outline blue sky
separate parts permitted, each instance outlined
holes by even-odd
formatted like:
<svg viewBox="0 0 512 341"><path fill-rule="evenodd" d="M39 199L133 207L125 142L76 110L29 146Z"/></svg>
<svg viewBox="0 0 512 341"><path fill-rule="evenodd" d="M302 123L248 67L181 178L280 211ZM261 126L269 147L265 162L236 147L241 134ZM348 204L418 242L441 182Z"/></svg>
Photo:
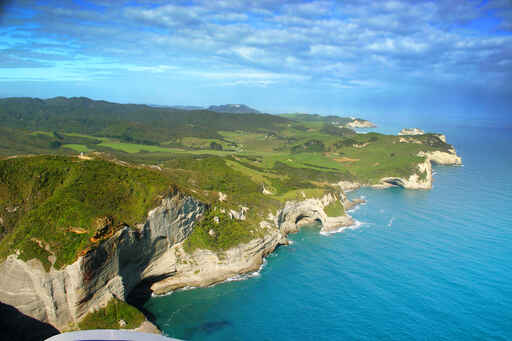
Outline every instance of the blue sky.
<svg viewBox="0 0 512 341"><path fill-rule="evenodd" d="M383 117L396 115L446 113L459 117L491 113L508 118L512 102L512 0L465 1L457 0L423 1L383 0L305 1L244 0L194 1L97 0L91 1L18 1L4 2L0 17L0 96L29 96L34 97L83 96L120 102L203 105L230 103L244 103L268 112L307 112L339 114L355 113Z"/></svg>

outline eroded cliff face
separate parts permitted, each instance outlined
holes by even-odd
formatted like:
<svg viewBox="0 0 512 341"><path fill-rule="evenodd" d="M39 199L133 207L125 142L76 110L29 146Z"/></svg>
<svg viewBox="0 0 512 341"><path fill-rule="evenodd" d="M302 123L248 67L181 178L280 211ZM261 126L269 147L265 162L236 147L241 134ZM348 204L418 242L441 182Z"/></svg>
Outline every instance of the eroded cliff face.
<svg viewBox="0 0 512 341"><path fill-rule="evenodd" d="M124 300L130 291L142 280L150 276L169 276L177 270L166 262L165 256L172 246L183 241L191 233L195 220L204 212L205 206L191 197L177 193L161 200L160 205L149 213L144 224L135 228L125 227L70 265L61 270L52 269L47 273L39 262L35 260L25 262L12 255L0 264L0 301L12 305L26 315L51 324L60 329L72 328L88 312L105 305L114 296Z"/></svg>
<svg viewBox="0 0 512 341"><path fill-rule="evenodd" d="M367 121L355 119L347 124L346 123L346 127L351 128L375 128L376 126L375 124L369 121Z"/></svg>
<svg viewBox="0 0 512 341"><path fill-rule="evenodd" d="M242 244L221 253L216 253L209 250L197 250L192 254L187 254L180 244L173 247L169 253L168 262L176 265L176 273L172 276L155 283L150 287L155 294L163 294L173 290L185 287L202 287L217 283L238 275L249 272L256 271L262 264L265 256L274 251L277 246L288 243L285 235L299 231L300 226L317 221L322 223L322 232L330 232L355 223L350 216L346 215L338 217L328 217L324 211L324 207L335 201L340 201L343 205L343 198L342 194L329 193L320 198L286 202L285 207L278 211L276 215L271 215L259 224L265 231L264 236L253 240L248 243Z"/></svg>
<svg viewBox="0 0 512 341"><path fill-rule="evenodd" d="M350 216L346 215L335 217L328 217L324 210L324 208L334 201L342 200L341 196L333 193L329 193L320 198L314 198L301 201L292 201L286 202L285 207L277 213L276 224L282 232L287 233L297 232L301 225L312 223L316 221L322 224L321 232L330 232L343 226L352 225L354 222Z"/></svg>
<svg viewBox="0 0 512 341"><path fill-rule="evenodd" d="M208 250L197 249L193 254L189 254L183 250L182 243L173 247L168 259L169 263L175 264L176 273L172 276L157 282L151 286L151 290L156 294L164 294L173 290L185 287L205 287L225 280L238 275L258 270L264 261L264 257L273 252L278 245L288 243L284 234L277 229L269 227L263 237L254 239L247 243L241 244L222 253L218 253Z"/></svg>
<svg viewBox="0 0 512 341"><path fill-rule="evenodd" d="M423 152L419 152L418 156L425 158L425 161L417 165L417 172L407 178L399 177L388 177L381 179L379 185L375 186L379 188L393 186L398 186L409 189L428 189L432 188L432 163L442 165L461 165L462 163L461 157L457 155L455 149L451 148L446 152L441 151Z"/></svg>
<svg viewBox="0 0 512 341"><path fill-rule="evenodd" d="M432 168L431 163L429 159L425 159L425 161L417 165L417 171L413 174L408 177L388 177L380 179L380 187L399 186L408 189L428 189L432 188Z"/></svg>
<svg viewBox="0 0 512 341"><path fill-rule="evenodd" d="M322 198L287 202L284 208L260 223L264 233L259 237L221 253L205 250L197 250L192 254L185 253L182 243L192 231L194 223L205 210L205 206L193 198L178 193L162 200L160 205L148 213L146 223L135 228L125 227L70 265L61 270L52 269L47 273L38 260L25 262L12 255L0 265L0 301L12 305L25 314L64 330L76 326L77 322L89 312L105 305L114 297L124 300L132 289L144 279L163 279L153 283L152 290L157 294L188 286L207 286L240 274L258 270L265 257L279 245L288 243L286 234L298 231L299 226L316 220L322 223L322 231L330 231L335 228L354 223L349 216L329 217L324 212L324 207L337 200L343 201L343 194L327 194Z"/></svg>
<svg viewBox="0 0 512 341"><path fill-rule="evenodd" d="M436 164L443 165L462 165L462 160L456 153L455 149L451 149L447 152L438 151L428 152L422 152L418 153L418 156L425 157L432 162Z"/></svg>

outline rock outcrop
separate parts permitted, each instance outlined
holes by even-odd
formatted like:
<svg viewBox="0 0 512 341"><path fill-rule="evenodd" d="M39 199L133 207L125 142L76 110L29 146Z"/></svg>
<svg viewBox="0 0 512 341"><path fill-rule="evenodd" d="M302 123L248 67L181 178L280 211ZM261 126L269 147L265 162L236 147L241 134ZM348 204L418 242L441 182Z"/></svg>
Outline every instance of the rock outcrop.
<svg viewBox="0 0 512 341"><path fill-rule="evenodd" d="M284 234L298 232L300 226L317 222L322 224L321 232L330 232L344 226L349 226L354 224L353 218L347 215L336 217L330 217L325 213L324 208L334 201L341 200L337 195L333 193L325 194L321 199L316 198L308 199L301 201L292 201L286 202L285 207L278 212L275 223Z"/></svg>
<svg viewBox="0 0 512 341"><path fill-rule="evenodd" d="M284 234L277 230L272 228L262 237L251 240L249 243L241 244L222 253L218 253L208 250L197 249L191 255L184 251L182 244L176 246L172 248L173 258L169 259L169 263L174 265L176 271L174 275L157 282L151 286L151 290L156 294L163 294L176 289L187 287L205 287L245 273L256 271L261 267L265 257L275 249L279 244L288 244Z"/></svg>
<svg viewBox="0 0 512 341"><path fill-rule="evenodd" d="M349 128L375 128L376 126L375 124L371 122L366 120L354 119L354 120L346 124L346 127Z"/></svg>
<svg viewBox="0 0 512 341"><path fill-rule="evenodd" d="M408 189L428 189L432 188L432 168L431 163L429 159L425 159L425 161L417 165L417 172L411 175L407 178L401 177L386 177L381 179L379 183L381 187L397 186L402 187Z"/></svg>
<svg viewBox="0 0 512 341"><path fill-rule="evenodd" d="M181 244L177 245L171 249L172 258L168 259L169 263L174 263L177 271L174 275L153 284L150 289L157 294L164 294L170 291L186 287L203 287L217 283L242 274L258 270L264 261L264 257L272 252L279 245L287 244L286 234L297 232L302 225L317 222L322 224L321 232L329 233L354 224L353 219L347 215L336 217L328 217L324 211L324 207L335 201L340 200L341 194L329 193L318 199L307 199L300 201L290 201L286 203L284 208L278 211L276 215L270 215L267 220L261 222L260 226L265 229L264 236L252 240L248 243L242 244L219 254L209 250L197 250L190 254L185 252Z"/></svg>
<svg viewBox="0 0 512 341"><path fill-rule="evenodd" d="M89 312L105 305L114 297L124 300L130 291L142 280L149 277L171 275L177 270L167 261L170 248L183 240L191 233L195 220L203 213L205 206L191 197L176 193L161 200L161 205L149 212L145 223L137 228L125 227L73 263L60 270L52 269L47 273L38 260L24 262L13 254L0 264L0 301L13 306L26 315L51 324L61 330L74 327L79 320Z"/></svg>
<svg viewBox="0 0 512 341"><path fill-rule="evenodd" d="M418 128L404 128L397 134L400 135L422 135L426 133L422 130Z"/></svg>
<svg viewBox="0 0 512 341"><path fill-rule="evenodd" d="M380 180L379 184L373 187L379 188L383 188L391 186L398 186L409 189L428 189L432 188L432 163L442 165L461 165L462 163L461 157L457 155L455 149L452 148L445 152L443 151L419 152L417 155L425 158L425 161L419 164L416 172L407 178L399 177L387 177Z"/></svg>
<svg viewBox="0 0 512 341"><path fill-rule="evenodd" d="M425 157L432 162L436 164L443 165L462 165L462 160L456 153L455 149L451 149L447 152L438 151L426 152L422 152L418 153L418 156Z"/></svg>

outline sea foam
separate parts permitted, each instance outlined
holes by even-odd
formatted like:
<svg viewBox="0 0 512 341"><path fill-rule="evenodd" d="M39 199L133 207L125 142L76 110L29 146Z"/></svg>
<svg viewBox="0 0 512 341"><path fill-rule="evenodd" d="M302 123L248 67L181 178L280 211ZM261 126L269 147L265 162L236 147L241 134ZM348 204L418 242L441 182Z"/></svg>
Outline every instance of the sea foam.
<svg viewBox="0 0 512 341"><path fill-rule="evenodd" d="M326 231L321 231L320 234L324 236L330 236L328 235L339 233L347 229L352 229L350 230L356 229L360 227L366 223L355 220L355 223L351 225L347 226L342 226L339 228L333 231L325 232Z"/></svg>

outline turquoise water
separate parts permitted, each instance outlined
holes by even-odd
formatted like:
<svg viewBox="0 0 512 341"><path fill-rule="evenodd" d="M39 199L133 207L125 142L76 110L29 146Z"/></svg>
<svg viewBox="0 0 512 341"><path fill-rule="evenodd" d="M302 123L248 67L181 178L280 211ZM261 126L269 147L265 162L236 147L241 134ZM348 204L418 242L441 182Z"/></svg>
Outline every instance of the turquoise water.
<svg viewBox="0 0 512 341"><path fill-rule="evenodd" d="M209 288L176 292L171 295L149 299L145 307L156 316L156 323L167 335L190 340L465 340L511 340L512 334L512 131L503 129L454 128L445 131L463 159L464 167L435 167L434 188L430 191L414 191L395 188L386 190L362 189L349 194L354 197L364 195L368 202L351 214L363 224L358 228L327 236L320 235L318 229L306 228L291 237L293 245L280 248L268 258L268 262L258 275L243 281L229 282Z"/></svg>

